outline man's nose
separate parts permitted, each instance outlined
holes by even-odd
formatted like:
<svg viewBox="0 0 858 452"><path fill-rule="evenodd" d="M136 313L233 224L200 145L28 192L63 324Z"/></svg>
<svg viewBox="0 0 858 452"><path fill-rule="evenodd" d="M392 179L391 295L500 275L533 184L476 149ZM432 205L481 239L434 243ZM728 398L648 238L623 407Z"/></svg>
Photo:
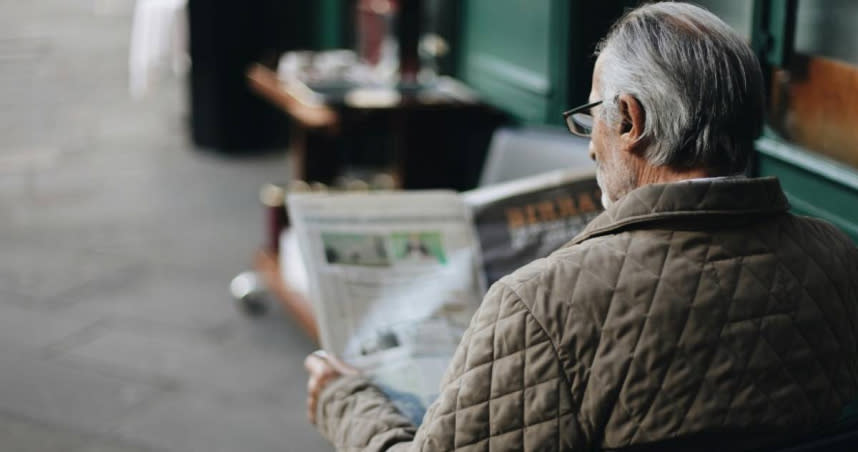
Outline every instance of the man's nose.
<svg viewBox="0 0 858 452"><path fill-rule="evenodd" d="M594 150L590 149L589 152L589 157L592 159L590 160L596 161L596 155Z"/></svg>

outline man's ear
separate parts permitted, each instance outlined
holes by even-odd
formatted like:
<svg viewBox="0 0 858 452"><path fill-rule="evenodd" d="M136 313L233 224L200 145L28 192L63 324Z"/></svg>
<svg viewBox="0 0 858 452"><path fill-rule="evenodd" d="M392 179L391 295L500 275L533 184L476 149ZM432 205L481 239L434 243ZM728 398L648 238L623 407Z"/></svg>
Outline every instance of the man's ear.
<svg viewBox="0 0 858 452"><path fill-rule="evenodd" d="M622 94L617 98L618 109L622 120L621 124L620 133L621 139L626 142L631 150L636 151L641 148L642 141L645 125L646 113L640 103L634 96L627 94Z"/></svg>

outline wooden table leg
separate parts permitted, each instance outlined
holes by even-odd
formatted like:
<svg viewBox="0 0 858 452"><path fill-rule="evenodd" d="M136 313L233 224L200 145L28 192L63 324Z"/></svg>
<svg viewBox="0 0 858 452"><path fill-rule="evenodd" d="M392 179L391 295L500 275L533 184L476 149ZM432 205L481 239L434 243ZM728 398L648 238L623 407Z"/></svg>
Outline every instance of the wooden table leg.
<svg viewBox="0 0 858 452"><path fill-rule="evenodd" d="M308 335L314 342L319 343L319 336L317 323L310 302L303 296L289 287L282 279L277 256L265 250L259 250L256 254L254 261L255 270L259 273L268 288L282 306Z"/></svg>

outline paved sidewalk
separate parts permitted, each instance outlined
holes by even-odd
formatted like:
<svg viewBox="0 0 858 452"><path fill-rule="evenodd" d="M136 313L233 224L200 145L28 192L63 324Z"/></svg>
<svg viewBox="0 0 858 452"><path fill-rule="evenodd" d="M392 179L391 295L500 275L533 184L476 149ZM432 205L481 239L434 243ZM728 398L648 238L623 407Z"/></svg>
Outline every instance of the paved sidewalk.
<svg viewBox="0 0 858 452"><path fill-rule="evenodd" d="M237 312L227 290L231 277L249 267L254 248L262 241L262 211L257 202L258 187L268 181L284 181L287 170L283 152L264 157L229 158L195 150L186 137L186 95L181 81L166 80L143 102L130 102L127 92L127 56L133 0L43 0L36 2L0 1L0 183L0 450L50 452L165 451L246 452L331 450L304 420L305 377L301 364L313 346L289 320L276 311L261 319L248 319Z"/></svg>

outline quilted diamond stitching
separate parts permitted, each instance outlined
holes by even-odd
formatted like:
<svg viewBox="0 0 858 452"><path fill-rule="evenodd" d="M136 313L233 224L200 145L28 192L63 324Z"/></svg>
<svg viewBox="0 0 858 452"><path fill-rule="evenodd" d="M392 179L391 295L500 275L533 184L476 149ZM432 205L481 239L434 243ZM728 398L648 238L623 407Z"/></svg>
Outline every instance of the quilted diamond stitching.
<svg viewBox="0 0 858 452"><path fill-rule="evenodd" d="M831 376L830 371L821 361L817 354L811 354L811 356L815 362L823 371L822 375L827 381L829 387L835 388L834 380ZM801 329L798 325L799 323L793 313L793 321L794 329L805 342L809 348L813 348L810 341L807 338L806 332ZM847 401L847 399L840 393L839 388L834 390L837 391L838 397L841 401Z"/></svg>
<svg viewBox="0 0 858 452"><path fill-rule="evenodd" d="M671 371L671 366L665 366L664 371L658 378L661 382L659 389L652 393L645 404L649 406L640 419L641 421L636 424L632 434L629 437L633 439L636 438L642 424L649 416L654 406L655 398L662 392L666 381L665 376ZM709 236L710 240L707 246L707 250L706 255L701 263L701 268L698 272L698 279L694 290L695 296L691 304L690 303L685 315L682 328L678 336L678 342L682 338L685 332L694 302L697 298L703 278L704 274L702 267L706 265L708 258L711 253L712 243L712 236ZM675 357L679 349L675 343L669 361L675 363ZM681 417L683 418L687 417L687 412Z"/></svg>
<svg viewBox="0 0 858 452"><path fill-rule="evenodd" d="M831 381L830 375L826 373L830 371L825 368L819 360L815 355L814 358L817 362L820 367L825 373L824 377L830 381ZM740 265L742 266L742 270L745 270L750 272L753 274L752 270L748 268L748 266L744 264L744 260L740 260ZM803 333L799 330L797 326L796 327L797 322L793 315L793 327L798 333L803 335ZM807 299L813 299L803 286L804 296L809 298ZM755 336L758 342L761 338L762 334L759 333ZM756 325L760 325L761 319L754 319ZM735 291L737 288L737 286L734 290L734 294L732 298L735 301ZM805 337L804 339L806 343L810 344ZM815 302L814 305L815 307L820 308ZM792 274L794 278L798 279L796 275ZM772 249L771 245L766 248ZM788 271L792 272L791 269L787 268ZM771 286L768 291L771 292ZM779 232L783 232L780 229ZM755 343L755 347L757 346ZM749 319L744 319L747 320ZM746 365L747 367L747 362ZM728 414L729 416L729 411Z"/></svg>
<svg viewBox="0 0 858 452"><path fill-rule="evenodd" d="M717 285L723 289L720 278L718 275L718 271L717 266L710 266L713 270L714 280ZM732 305L732 300L735 300L735 295L738 288L738 278L736 278L732 287L729 292L731 294L730 299ZM724 330L730 323L726 319L720 323L721 325L718 336L719 342L723 336ZM709 362L706 367L708 373L713 363L717 353L713 353L710 357ZM696 391L699 398L699 393L705 383L705 378L701 378L700 385ZM696 397L688 407L685 412L683 418L687 418L687 415L690 409L694 404ZM725 422L729 409L725 411L725 416L721 422L722 426ZM728 317L729 315L729 307L725 312ZM730 352L730 350L725 350L726 352ZM732 356L736 357L731 353Z"/></svg>
<svg viewBox="0 0 858 452"><path fill-rule="evenodd" d="M619 395L623 385L618 385L617 389L609 396L606 395L603 397L606 403L621 408L629 418L633 418L630 411L619 399ZM654 297L650 297L646 317L630 353L634 356L635 350L649 318L650 311L653 305ZM626 250L620 263L620 270L617 272L618 278L622 275L628 258L628 251L635 236L631 236L627 241ZM583 392L585 395L589 390L590 382L598 378L596 374L591 374L585 385ZM602 331L598 338L595 350L599 350L604 336L604 331ZM628 374L629 366L627 365L622 376L618 377L620 381L625 381ZM608 306L612 305L616 295L616 291L613 291L608 302ZM661 270L657 273L661 274L667 261L667 252L661 266ZM604 326L607 317L611 312L610 308L606 312L606 318L600 324ZM661 284L662 278L659 278L656 283L657 287ZM594 362L589 362L587 368L592 368ZM605 425L604 421L599 424ZM596 356L594 353L594 360Z"/></svg>
<svg viewBox="0 0 858 452"><path fill-rule="evenodd" d="M805 398L806 405L812 407L816 412L817 419L821 417L821 414L806 392L795 376L790 371L790 366L782 365L780 369L791 379L794 386L800 390L798 392ZM773 352L781 362L782 364L784 363L783 358L774 346L773 346L763 334L762 340L766 342Z"/></svg>
<svg viewBox="0 0 858 452"><path fill-rule="evenodd" d="M551 346L556 359L556 352L543 328L529 312L519 299L513 303L520 304L521 308L509 311L505 317L500 318L501 308L497 309L495 313L496 319L484 319L485 311L479 314L480 318L473 326L480 325L469 334L470 339L491 326L493 333L490 343L494 344L494 335L498 334L497 329L503 319L526 313L521 318L520 330L532 322L539 330L544 339L531 343L528 334L524 334L525 342L524 347L520 350L509 353L502 357L493 356L491 360L463 370L454 380L460 382L468 374L485 366L489 366L490 372L494 371L493 366L505 357L520 354L526 355L529 350L547 343ZM455 396L456 404L449 413L436 413L436 419L452 418L455 426L457 413L470 409L489 410L487 415L491 415L489 408L492 401L518 393L520 393L522 409L526 409L524 397L525 391L536 386L554 382L559 387L563 387L558 382L563 381L562 372L558 370L561 376L556 376L545 379L539 379L531 384L524 384L524 373L527 367L526 362L521 365L522 379L522 387L504 394L491 395L491 387L488 391L489 396L486 400L466 406L461 405L460 391L462 387L461 383L457 384ZM524 439L524 433L527 427L553 421L560 422L556 417L542 422L522 425L509 431L486 435L482 438L466 444L455 444L458 433L454 431L453 447L458 450L486 441L493 436L507 434L518 430ZM503 287L501 297L501 305L509 303L509 299L519 297L516 293L508 287ZM466 347L463 363L468 361L469 347ZM559 367L559 363L555 361L554 365ZM559 403L557 410L559 412Z"/></svg>
<svg viewBox="0 0 858 452"><path fill-rule="evenodd" d="M735 385L736 386L728 399L730 402L720 423L721 427L727 425L727 420L731 418L732 411L735 407L735 404L737 393L743 386L743 378L747 373L747 369L750 364L752 355L751 353L746 353L744 356L745 360L741 370L736 375L743 376L738 379ZM753 350L756 348L760 338L759 330L758 330L756 335L754 335L754 345L749 349ZM755 320L754 323L757 327L759 329L760 322L759 320Z"/></svg>
<svg viewBox="0 0 858 452"><path fill-rule="evenodd" d="M558 419L553 418L531 424L525 425L518 429L523 435L527 428L532 427L551 422L556 422ZM454 450L460 450L467 447L483 442L489 441L490 437L486 437L473 442L460 445L456 446ZM497 436L511 433L515 430L500 433L494 436ZM527 450L527 447L524 448Z"/></svg>
<svg viewBox="0 0 858 452"><path fill-rule="evenodd" d="M647 311L636 340L631 350L631 355L637 355L640 340L652 316L652 310L655 304L655 295L649 297ZM627 416L631 419L637 418L632 415L630 410L624 405L624 401L619 398L619 394L626 385L629 377L628 373L631 366L627 366L623 375L619 379L623 382L619 386L619 391L615 397L615 405L623 408ZM678 293L677 289L672 287L666 281L663 275L670 253L670 246L662 262L661 268L658 273L659 275L654 293L658 293L659 288L667 286ZM639 429L647 416L640 417L640 422L635 424L635 429L632 435L629 435L629 443L636 436ZM667 242L672 244L675 231L670 231L670 236ZM652 399L648 403L652 408ZM639 266L643 266L641 263L637 262ZM635 260L627 257L627 260ZM688 317L686 316L686 323Z"/></svg>
<svg viewBox="0 0 858 452"><path fill-rule="evenodd" d="M827 272L823 271L823 266L819 263L813 255L813 253L809 253L807 249L800 244L800 242L787 234L782 234L782 236L790 240L794 246L800 249L803 253L809 257L811 262L816 265L817 269L827 280L829 287L834 287L837 292L837 298L840 305L843 310L849 312L845 305L846 302L844 297L839 291L838 285L833 282ZM828 319L826 319L830 326L833 323ZM840 342L843 343L842 339ZM837 254L836 252L832 254Z"/></svg>
<svg viewBox="0 0 858 452"><path fill-rule="evenodd" d="M853 248L852 258L851 262L848 261L844 262L845 257L846 259L845 253L833 253L837 260L839 268L850 268L850 263L853 271L851 273L853 278L858 278L858 252ZM858 332L858 327L853 316L847 316L850 322L851 327L849 330L852 334L850 344L854 344L858 343L855 337ZM846 312L850 311L846 305L849 301L858 299L853 292L851 295L841 296L841 300L844 304L843 307ZM833 237L829 236L826 236L827 239L825 244L828 249L836 249L842 245L833 243Z"/></svg>
<svg viewBox="0 0 858 452"><path fill-rule="evenodd" d="M719 292L728 294L730 300L733 300L737 299L737 292L739 288L739 279L732 279L732 287L726 288L720 278L716 278L715 282L721 288ZM739 267L739 271L749 271L753 272L753 268L748 268L748 262L746 262L744 258L748 258L749 261L754 259L752 258L758 255L755 254L750 254L737 258L732 256L721 260L736 260L737 262L732 265L737 265ZM763 246L769 253L760 253L759 256L761 257L766 256L770 256L773 249L774 250L778 248L773 247L767 243L767 244ZM774 283L775 283L776 279L773 275L771 278L766 278L764 279L770 288ZM705 367L710 368L716 356L714 353L710 355L709 362ZM721 328L718 334L718 337L723 337L724 328L729 322L721 324ZM762 317L770 317L772 309L768 306L766 308L766 313L764 313ZM686 412L694 403L694 399L691 400L686 408ZM717 273L717 267L709 267L711 272L713 270ZM594 243L590 242L591 247L584 247L588 252ZM577 290L578 284L573 284L574 289L572 290ZM702 386L706 382L703 380L701 380L700 385ZM744 361L747 366L747 360L737 361L740 363ZM569 298L573 300L576 295L572 294L574 295ZM699 388L696 392L699 396L700 393ZM782 356L778 356L778 359L783 360ZM778 350L773 349L776 354ZM838 254L838 259L842 258ZM854 322L851 318L849 322ZM841 300L843 299L848 297L842 297ZM767 342L766 338L762 339ZM610 243L610 241L606 241L606 243ZM711 253L711 245L710 247L710 255ZM851 343L850 341L846 341L847 343ZM818 308L820 306L814 305ZM731 303L731 305L734 301L729 302ZM840 342L843 343L842 339ZM759 277L756 279L760 279ZM707 259L708 262L708 256Z"/></svg>
<svg viewBox="0 0 858 452"><path fill-rule="evenodd" d="M636 265L639 271L646 271L647 265L641 262L632 255L629 254L629 250L633 241L646 240L634 234L625 233L624 236L628 238L625 250L621 253L623 257L623 261L622 265L625 265L625 261L630 261ZM680 293L684 292L677 288L667 279L663 277L665 266L667 262L666 258L669 257L670 245L668 245L668 251L665 255L665 259L659 268L659 271L651 274L658 276L659 287L656 288L656 291L664 287L676 293ZM664 241L669 244L673 242L673 239L677 231L672 230L668 231L663 231L669 235ZM610 242L608 241L599 244L610 249ZM609 304L613 304L613 299L611 299ZM682 258L681 254L675 257ZM595 273L590 272L591 275L595 275ZM617 287L615 284L610 287Z"/></svg>
<svg viewBox="0 0 858 452"><path fill-rule="evenodd" d="M745 270L750 271L752 270L748 269L744 262L746 256L742 256L739 260L740 271ZM735 302L736 296L736 290L738 290L738 284L733 287L731 299L731 304ZM756 318L750 319L743 319L743 321L752 321L757 325L761 324L762 318ZM725 420L729 415L730 411L728 410L725 414ZM723 332L723 327L731 322L725 322L722 326L722 334ZM761 335L758 331L757 338L759 340ZM746 367L750 359L750 355L748 355L748 362L746 362ZM736 283L740 280L737 278ZM769 288L769 292L771 292L771 288ZM716 272L717 275L717 268L715 268ZM774 277L771 281L774 282ZM767 313L763 315L764 317ZM732 407L733 402L731 402ZM724 422L722 419L722 424Z"/></svg>
<svg viewBox="0 0 858 452"><path fill-rule="evenodd" d="M762 395L767 401L769 407L774 406L774 404L771 398L770 392L765 390L763 386L760 385L748 368L752 360L764 339L760 331L762 324L762 319L754 321L757 325L758 329L757 339L754 346L748 354L748 359L744 371L742 372L743 378L750 379L749 383L736 385L740 388L750 387L757 393ZM739 408L734 404L736 400L734 395L734 399L731 403L730 407L727 412L729 417L730 410ZM740 379L740 383L745 381Z"/></svg>
<svg viewBox="0 0 858 452"><path fill-rule="evenodd" d="M792 245L800 249L804 255L808 256L813 264L817 266L817 271L825 276L829 282L829 287L834 287L838 286L834 282L830 280L830 276L823 270L821 266L807 249L798 244L798 241L788 234L783 233L782 229L779 228L780 240L786 239L790 241ZM806 287L802 283L801 287L804 296L814 302L810 304L815 307L820 315L830 327L826 330L830 333L835 329L831 328L832 322L826 315L819 305L817 300L814 299ZM812 354L815 361L824 372L824 377L827 379L830 386L835 386L833 383L834 379L831 375L831 370L827 368L816 354ZM798 325L800 324L795 317L795 313L792 314L794 328L810 347L812 343L807 338L806 332L802 331ZM799 278L788 266L785 266L786 270L790 272L797 281L807 281L807 263L805 263L805 271L803 277ZM842 350L844 342L842 338L834 338L834 340ZM843 300L838 292L838 300L842 308L844 305ZM841 401L845 399L842 394L838 393Z"/></svg>

